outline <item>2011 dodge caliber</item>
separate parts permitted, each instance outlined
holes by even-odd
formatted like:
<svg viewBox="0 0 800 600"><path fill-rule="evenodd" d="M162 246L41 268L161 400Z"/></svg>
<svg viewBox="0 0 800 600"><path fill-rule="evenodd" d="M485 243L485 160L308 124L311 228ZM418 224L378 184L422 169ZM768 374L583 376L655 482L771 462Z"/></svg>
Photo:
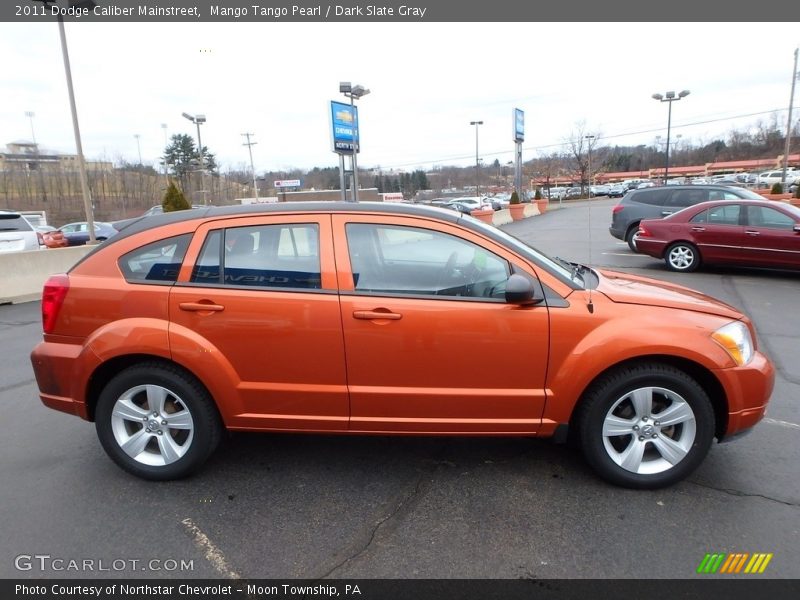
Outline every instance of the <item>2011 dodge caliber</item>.
<svg viewBox="0 0 800 600"><path fill-rule="evenodd" d="M775 378L772 364L758 349L751 320L734 308L690 289L637 276L603 271L550 258L497 229L452 211L414 206L341 203L290 203L261 207L214 207L155 216L135 222L86 256L66 274L52 276L44 287L42 306L44 337L30 355L43 404L94 422L102 447L120 467L142 478L161 480L183 477L198 469L214 450L224 430L544 437L578 440L589 464L607 481L634 488L657 488L682 480L700 464L714 440L726 440L753 427L763 417ZM464 350L503 359L483 368L461 369Z"/></svg>

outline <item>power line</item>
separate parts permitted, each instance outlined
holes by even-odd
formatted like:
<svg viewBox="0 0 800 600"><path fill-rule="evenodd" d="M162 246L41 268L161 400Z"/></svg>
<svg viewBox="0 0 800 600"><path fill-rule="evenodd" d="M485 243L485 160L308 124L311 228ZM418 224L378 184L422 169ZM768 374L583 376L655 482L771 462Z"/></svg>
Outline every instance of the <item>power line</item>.
<svg viewBox="0 0 800 600"><path fill-rule="evenodd" d="M778 113L787 111L787 107L769 110L712 119L708 119L671 126L674 130L700 125ZM450 161L471 159L472 155L457 155L434 160L419 160L389 165L381 165L385 168L389 169L426 164L440 164ZM655 133L662 131L663 127L648 129L630 132L598 136L603 140ZM568 146L569 142L556 143L525 147L523 150L532 151L537 151ZM498 156L513 154L513 149L495 152L482 152L483 157Z"/></svg>

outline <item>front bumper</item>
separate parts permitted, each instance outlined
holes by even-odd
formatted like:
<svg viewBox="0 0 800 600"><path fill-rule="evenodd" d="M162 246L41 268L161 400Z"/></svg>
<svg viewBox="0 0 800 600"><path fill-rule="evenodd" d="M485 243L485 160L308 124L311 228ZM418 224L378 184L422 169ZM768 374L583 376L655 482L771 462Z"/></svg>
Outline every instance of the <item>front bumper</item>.
<svg viewBox="0 0 800 600"><path fill-rule="evenodd" d="M752 360L746 366L715 370L714 373L724 388L727 396L728 404L727 422L724 433L720 440L742 433L756 425L765 415L767 405L774 386L775 373L772 363L761 352L756 352Z"/></svg>

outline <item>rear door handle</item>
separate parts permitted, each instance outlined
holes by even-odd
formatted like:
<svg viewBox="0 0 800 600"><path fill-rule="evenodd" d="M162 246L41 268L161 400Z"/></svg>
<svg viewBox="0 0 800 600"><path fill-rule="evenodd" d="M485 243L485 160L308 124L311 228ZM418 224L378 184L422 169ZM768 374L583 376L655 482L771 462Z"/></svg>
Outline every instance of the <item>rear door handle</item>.
<svg viewBox="0 0 800 600"><path fill-rule="evenodd" d="M745 234L748 235L752 236L756 236L760 235L760 232L751 230L745 230Z"/></svg>
<svg viewBox="0 0 800 600"><path fill-rule="evenodd" d="M403 317L401 314L390 312L387 310L382 310L378 310L354 311L352 316L356 319L369 320L399 320Z"/></svg>
<svg viewBox="0 0 800 600"><path fill-rule="evenodd" d="M185 302L179 304L179 309L186 311L203 312L207 311L212 312L224 311L224 306L207 302Z"/></svg>
<svg viewBox="0 0 800 600"><path fill-rule="evenodd" d="M672 212L674 211L663 211L661 212L662 216L668 216L674 213Z"/></svg>
<svg viewBox="0 0 800 600"><path fill-rule="evenodd" d="M702 232L706 230L706 228L699 226L694 226L696 227L692 227L691 230L697 232Z"/></svg>

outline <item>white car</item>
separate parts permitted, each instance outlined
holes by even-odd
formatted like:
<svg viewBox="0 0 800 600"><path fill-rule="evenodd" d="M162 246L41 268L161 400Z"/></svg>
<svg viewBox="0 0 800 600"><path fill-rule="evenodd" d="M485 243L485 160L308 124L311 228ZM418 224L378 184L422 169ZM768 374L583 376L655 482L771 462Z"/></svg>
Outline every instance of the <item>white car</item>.
<svg viewBox="0 0 800 600"><path fill-rule="evenodd" d="M483 198L475 196L473 197L460 197L451 199L448 203L459 203L468 207L472 210L491 208L491 204L488 198Z"/></svg>
<svg viewBox="0 0 800 600"><path fill-rule="evenodd" d="M19 213L6 211L0 211L0 253L15 252L39 249L39 243L38 236L32 225Z"/></svg>
<svg viewBox="0 0 800 600"><path fill-rule="evenodd" d="M770 186L782 182L783 170L776 170L774 171L763 172L758 175L758 184L765 184ZM786 174L786 185L788 186L794 184L800 173L793 169L787 169Z"/></svg>

